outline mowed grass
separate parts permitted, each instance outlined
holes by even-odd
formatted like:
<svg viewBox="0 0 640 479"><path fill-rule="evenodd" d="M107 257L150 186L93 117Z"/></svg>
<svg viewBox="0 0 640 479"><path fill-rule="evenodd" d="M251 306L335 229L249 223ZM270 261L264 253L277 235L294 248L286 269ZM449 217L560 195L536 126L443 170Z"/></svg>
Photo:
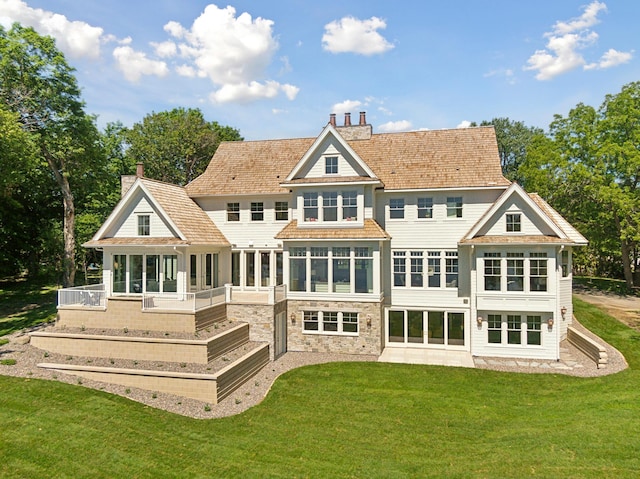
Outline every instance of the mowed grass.
<svg viewBox="0 0 640 479"><path fill-rule="evenodd" d="M640 334L584 302L575 301L575 313L583 323L624 352L631 367L620 374L596 378L519 374L443 367L362 363L337 363L299 368L280 377L263 403L238 416L214 420L193 420L150 408L121 397L62 383L0 376L0 477L91 477L102 478L239 477L402 478L406 477L517 478L640 477Z"/></svg>
<svg viewBox="0 0 640 479"><path fill-rule="evenodd" d="M0 280L0 336L4 335L43 323L54 320L56 315L56 286L48 283L37 284L21 279Z"/></svg>

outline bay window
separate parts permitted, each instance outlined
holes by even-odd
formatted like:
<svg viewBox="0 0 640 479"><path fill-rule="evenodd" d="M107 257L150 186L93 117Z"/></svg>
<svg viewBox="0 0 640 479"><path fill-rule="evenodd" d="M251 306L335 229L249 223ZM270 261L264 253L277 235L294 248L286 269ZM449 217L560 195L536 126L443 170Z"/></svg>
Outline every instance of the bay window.
<svg viewBox="0 0 640 479"><path fill-rule="evenodd" d="M353 221L357 220L357 191L343 191L342 194L342 219L348 221Z"/></svg>
<svg viewBox="0 0 640 479"><path fill-rule="evenodd" d="M303 198L304 222L318 221L318 194L313 192L307 192L303 194Z"/></svg>
<svg viewBox="0 0 640 479"><path fill-rule="evenodd" d="M338 196L337 192L322 192L323 206L323 221L337 221L338 217Z"/></svg>

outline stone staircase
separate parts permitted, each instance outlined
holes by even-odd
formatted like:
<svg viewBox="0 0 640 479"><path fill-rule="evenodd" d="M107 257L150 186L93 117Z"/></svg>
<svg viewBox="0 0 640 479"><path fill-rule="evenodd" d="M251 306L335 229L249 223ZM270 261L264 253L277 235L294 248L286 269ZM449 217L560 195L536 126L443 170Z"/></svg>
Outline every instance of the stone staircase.
<svg viewBox="0 0 640 479"><path fill-rule="evenodd" d="M269 344L250 341L249 323L227 322L226 317L193 334L180 332L116 329L54 327L31 333L31 344L43 350L53 361L41 363L37 366L89 379L183 396L216 404L229 395L270 362Z"/></svg>

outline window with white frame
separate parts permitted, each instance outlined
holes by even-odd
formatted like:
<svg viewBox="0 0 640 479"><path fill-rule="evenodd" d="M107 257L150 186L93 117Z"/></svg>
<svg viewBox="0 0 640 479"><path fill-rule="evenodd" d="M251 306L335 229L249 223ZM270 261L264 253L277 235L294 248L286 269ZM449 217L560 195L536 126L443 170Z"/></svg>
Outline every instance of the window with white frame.
<svg viewBox="0 0 640 479"><path fill-rule="evenodd" d="M487 339L489 344L517 346L540 346L542 343L542 323L543 318L542 314L530 314L525 317L519 314L501 314L493 313L487 315Z"/></svg>
<svg viewBox="0 0 640 479"><path fill-rule="evenodd" d="M146 214L142 214L137 216L138 222L138 236L150 236L150 215Z"/></svg>
<svg viewBox="0 0 640 479"><path fill-rule="evenodd" d="M530 255L529 265L530 281L530 291L547 291L547 253L540 253L532 252Z"/></svg>
<svg viewBox="0 0 640 479"><path fill-rule="evenodd" d="M433 218L433 198L427 197L422 197L417 199L417 217L420 219Z"/></svg>
<svg viewBox="0 0 640 479"><path fill-rule="evenodd" d="M506 232L521 232L521 214L517 213L510 213L506 215Z"/></svg>
<svg viewBox="0 0 640 479"><path fill-rule="evenodd" d="M520 315L507 315L507 340L508 344L521 344L522 336L522 320Z"/></svg>
<svg viewBox="0 0 640 479"><path fill-rule="evenodd" d="M288 219L288 202L284 201L276 201L275 204L275 220L278 221L287 221Z"/></svg>
<svg viewBox="0 0 640 479"><path fill-rule="evenodd" d="M309 311L303 311L303 332L308 333L358 335L358 313L354 312L330 311L318 311L313 310Z"/></svg>
<svg viewBox="0 0 640 479"><path fill-rule="evenodd" d="M463 197L447 197L447 218L461 218L463 210Z"/></svg>
<svg viewBox="0 0 640 479"><path fill-rule="evenodd" d="M541 316L537 315L528 315L527 318L527 324L526 322L527 330L527 345L541 345L541 326L542 322L541 320Z"/></svg>
<svg viewBox="0 0 640 479"><path fill-rule="evenodd" d="M406 286L406 251L393 251L393 270L394 286L401 287Z"/></svg>
<svg viewBox="0 0 640 479"><path fill-rule="evenodd" d="M332 291L336 293L351 293L351 264L350 253L351 249L348 247L333 247L332 250L333 261L332 276Z"/></svg>
<svg viewBox="0 0 640 479"><path fill-rule="evenodd" d="M524 291L524 253L516 252L507 252L507 291Z"/></svg>
<svg viewBox="0 0 640 479"><path fill-rule="evenodd" d="M323 221L338 221L338 196L337 192L322 192L323 208Z"/></svg>
<svg viewBox="0 0 640 479"><path fill-rule="evenodd" d="M325 174L337 174L338 172L338 157L334 156L330 156L332 157L325 157Z"/></svg>
<svg viewBox="0 0 640 479"><path fill-rule="evenodd" d="M501 253L488 252L484 254L484 291L501 291Z"/></svg>
<svg viewBox="0 0 640 479"><path fill-rule="evenodd" d="M251 202L251 220L254 221L263 221L264 219L264 204L261 202Z"/></svg>
<svg viewBox="0 0 640 479"><path fill-rule="evenodd" d="M328 286L329 285L328 278L328 247L310 247L311 259L311 266L310 270L311 274L310 280L311 292L323 292L325 293L329 291Z"/></svg>
<svg viewBox="0 0 640 479"><path fill-rule="evenodd" d="M304 221L309 222L318 221L318 194L314 192L305 192L303 196Z"/></svg>
<svg viewBox="0 0 640 479"><path fill-rule="evenodd" d="M357 221L357 191L343 191L342 194L342 219L348 221Z"/></svg>
<svg viewBox="0 0 640 479"><path fill-rule="evenodd" d="M428 261L428 287L433 288L439 288L441 284L441 251L427 251Z"/></svg>
<svg viewBox="0 0 640 479"><path fill-rule="evenodd" d="M499 314L488 314L487 318L488 332L488 342L491 344L501 344L502 340L502 316Z"/></svg>
<svg viewBox="0 0 640 479"><path fill-rule="evenodd" d="M411 287L423 287L423 251L410 251L410 275L411 281L410 283Z"/></svg>
<svg viewBox="0 0 640 479"><path fill-rule="evenodd" d="M240 221L240 207L239 203L235 202L233 203L227 203L227 221L230 222L236 222Z"/></svg>
<svg viewBox="0 0 640 479"><path fill-rule="evenodd" d="M458 260L458 251L446 251L445 254L445 275L446 287L453 288L458 287L458 273L459 275L458 267L459 269Z"/></svg>
<svg viewBox="0 0 640 479"><path fill-rule="evenodd" d="M569 256L569 251L565 249L566 250L562 250L561 257L561 263L562 277L568 277L570 273Z"/></svg>
<svg viewBox="0 0 640 479"><path fill-rule="evenodd" d="M391 198L389 201L389 215L390 219L404 219L404 214L405 202L404 198Z"/></svg>
<svg viewBox="0 0 640 479"><path fill-rule="evenodd" d="M355 277L355 293L373 293L373 256L372 249L368 247L355 247L354 250L355 261L354 259Z"/></svg>

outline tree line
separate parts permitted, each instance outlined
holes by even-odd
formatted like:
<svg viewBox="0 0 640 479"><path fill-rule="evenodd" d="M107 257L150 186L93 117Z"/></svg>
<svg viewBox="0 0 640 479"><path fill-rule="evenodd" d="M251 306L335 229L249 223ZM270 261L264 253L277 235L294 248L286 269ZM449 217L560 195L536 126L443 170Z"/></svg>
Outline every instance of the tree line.
<svg viewBox="0 0 640 479"><path fill-rule="evenodd" d="M144 162L146 177L183 185L203 172L220 141L243 141L237 129L206 120L199 109L176 108L170 111L149 114L128 129L116 121L99 132L95 117L86 113L74 73L52 38L38 35L33 29L14 24L9 31L0 26L0 233L0 278L25 272L33 276L46 272L63 272L61 282L66 286L74 284L76 269L92 261L92 252L79 247L94 234L118 201L120 193L120 175L134 174L136 162ZM588 238L590 246L576 250L574 266L579 274L624 278L628 286L639 283L640 233L640 81L623 86L621 92L607 95L599 108L578 103L566 116L556 115L546 131L505 117L482 121L479 125L493 125L496 131L501 164L505 177L542 196Z"/></svg>
<svg viewBox="0 0 640 479"><path fill-rule="evenodd" d="M8 30L0 27L0 278L27 272L30 276L63 272L60 281L65 286L74 285L77 268L88 265L94 253L79 246L91 238L116 204L120 195L120 176L135 173L135 162L143 161L147 177L183 185L202 173L221 141L243 140L237 129L206 120L199 109L176 108L170 111L149 114L129 129L117 122L109 124L100 132L95 117L86 113L74 72L52 39L16 23Z"/></svg>

